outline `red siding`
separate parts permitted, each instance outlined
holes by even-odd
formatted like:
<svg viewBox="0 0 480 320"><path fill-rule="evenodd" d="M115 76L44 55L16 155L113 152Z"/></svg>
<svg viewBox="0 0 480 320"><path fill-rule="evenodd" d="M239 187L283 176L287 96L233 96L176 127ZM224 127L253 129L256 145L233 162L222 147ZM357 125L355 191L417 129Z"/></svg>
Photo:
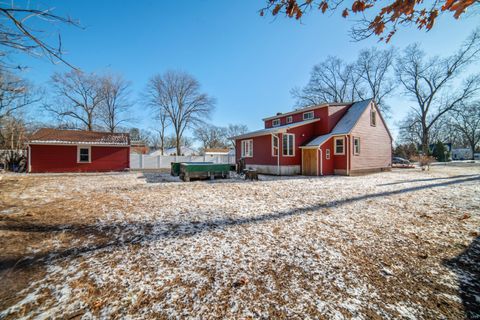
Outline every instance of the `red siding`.
<svg viewBox="0 0 480 320"><path fill-rule="evenodd" d="M324 143L321 147L322 153L322 174L325 175L330 175L334 174L334 167L333 146L333 138L330 138L329 140ZM330 151L330 159L326 159L326 152L328 148Z"/></svg>
<svg viewBox="0 0 480 320"><path fill-rule="evenodd" d="M325 129L319 134L329 133L327 125L328 124L329 106L323 106L316 109L304 111L300 111L297 113L289 115L280 115L276 118L265 121L265 128L272 128L272 121L275 119L280 119L280 125L286 125L287 117L292 116L292 123L304 121L303 118L303 113L307 112L314 111L314 118L321 118L320 127Z"/></svg>
<svg viewBox="0 0 480 320"><path fill-rule="evenodd" d="M129 168L129 147L123 147L91 146L91 163L77 163L77 146L43 145L30 145L30 160L31 172L35 173L46 172L95 172L120 171Z"/></svg>

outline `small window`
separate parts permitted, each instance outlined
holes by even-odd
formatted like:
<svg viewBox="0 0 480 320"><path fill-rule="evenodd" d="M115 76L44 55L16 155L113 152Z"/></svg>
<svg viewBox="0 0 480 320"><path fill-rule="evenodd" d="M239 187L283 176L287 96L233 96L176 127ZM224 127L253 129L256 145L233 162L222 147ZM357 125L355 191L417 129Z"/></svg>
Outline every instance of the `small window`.
<svg viewBox="0 0 480 320"><path fill-rule="evenodd" d="M90 147L79 147L78 150L78 156L77 161L80 162L88 163L91 162L90 153Z"/></svg>
<svg viewBox="0 0 480 320"><path fill-rule="evenodd" d="M288 116L286 119L287 124L288 123L292 123L293 119L293 117L292 116Z"/></svg>
<svg viewBox="0 0 480 320"><path fill-rule="evenodd" d="M314 118L314 112L312 111L308 112L303 113L303 120L309 120Z"/></svg>
<svg viewBox="0 0 480 320"><path fill-rule="evenodd" d="M290 134L286 133L284 134L283 135L283 149L283 155L286 156L294 156L294 143L295 145L294 138L294 134Z"/></svg>
<svg viewBox="0 0 480 320"><path fill-rule="evenodd" d="M273 120L272 121L272 126L280 126L280 119L275 119Z"/></svg>
<svg viewBox="0 0 480 320"><path fill-rule="evenodd" d="M342 137L336 137L334 140L334 154L337 155L344 155L344 138Z"/></svg>
<svg viewBox="0 0 480 320"><path fill-rule="evenodd" d="M375 109L371 109L371 117L370 122L371 120L371 126L376 126L376 113Z"/></svg>
<svg viewBox="0 0 480 320"><path fill-rule="evenodd" d="M279 152L279 139L277 135L272 135L272 156L278 156Z"/></svg>
<svg viewBox="0 0 480 320"><path fill-rule="evenodd" d="M326 158L328 161L330 158L330 149L326 149L326 154L325 152Z"/></svg>
<svg viewBox="0 0 480 320"><path fill-rule="evenodd" d="M249 139L251 140L242 140L241 143L241 153L242 157L253 157L253 140Z"/></svg>
<svg viewBox="0 0 480 320"><path fill-rule="evenodd" d="M354 153L355 155L359 155L360 153L360 138L358 137L354 137Z"/></svg>

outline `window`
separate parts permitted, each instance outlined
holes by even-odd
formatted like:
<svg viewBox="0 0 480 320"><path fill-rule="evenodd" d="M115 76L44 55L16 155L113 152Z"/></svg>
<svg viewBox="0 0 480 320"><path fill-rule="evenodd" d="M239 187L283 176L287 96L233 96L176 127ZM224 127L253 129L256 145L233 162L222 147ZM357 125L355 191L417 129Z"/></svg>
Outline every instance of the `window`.
<svg viewBox="0 0 480 320"><path fill-rule="evenodd" d="M279 152L279 140L278 136L274 135L272 135L272 156L278 156Z"/></svg>
<svg viewBox="0 0 480 320"><path fill-rule="evenodd" d="M91 156L90 158L91 151L90 147L78 147L77 152L78 150L77 158L77 162L82 162L87 163L91 162Z"/></svg>
<svg viewBox="0 0 480 320"><path fill-rule="evenodd" d="M344 137L338 137L334 138L334 154L337 155L344 155Z"/></svg>
<svg viewBox="0 0 480 320"><path fill-rule="evenodd" d="M358 137L354 137L354 153L355 155L359 155L360 153L360 138Z"/></svg>
<svg viewBox="0 0 480 320"><path fill-rule="evenodd" d="M303 113L303 120L307 120L315 118L314 117L314 112L312 111L308 112Z"/></svg>
<svg viewBox="0 0 480 320"><path fill-rule="evenodd" d="M288 123L292 123L293 119L293 117L292 116L288 116L286 119L287 124Z"/></svg>
<svg viewBox="0 0 480 320"><path fill-rule="evenodd" d="M242 157L253 157L253 140L249 139L251 140L242 140L241 143L241 153Z"/></svg>
<svg viewBox="0 0 480 320"><path fill-rule="evenodd" d="M376 126L376 113L375 109L371 109L371 112L370 117L371 115L370 122L371 126Z"/></svg>
<svg viewBox="0 0 480 320"><path fill-rule="evenodd" d="M280 119L275 119L273 120L272 121L272 126L280 126Z"/></svg>
<svg viewBox="0 0 480 320"><path fill-rule="evenodd" d="M290 134L286 133L284 134L283 135L283 155L286 156L294 156L294 136L295 138L294 134Z"/></svg>
<svg viewBox="0 0 480 320"><path fill-rule="evenodd" d="M325 156L326 154L326 159L329 160L330 158L330 149L326 149L326 153Z"/></svg>

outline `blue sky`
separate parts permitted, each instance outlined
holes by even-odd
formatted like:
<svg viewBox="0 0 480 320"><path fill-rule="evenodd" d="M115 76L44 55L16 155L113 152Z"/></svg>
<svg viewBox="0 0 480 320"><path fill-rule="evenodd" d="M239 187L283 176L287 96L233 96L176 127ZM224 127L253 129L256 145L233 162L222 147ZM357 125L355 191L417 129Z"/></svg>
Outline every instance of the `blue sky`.
<svg viewBox="0 0 480 320"><path fill-rule="evenodd" d="M132 82L132 98L138 99L151 75L171 69L177 69L189 72L200 81L203 90L216 98L217 106L209 122L217 125L236 123L246 124L252 130L263 126L260 118L293 109L294 101L290 94L291 88L307 83L312 66L331 54L347 60L355 60L359 50L373 46L380 48L394 46L399 51L412 42L420 42L428 54L441 56L451 54L480 22L479 15L456 21L449 17L441 17L433 30L427 33L413 28L400 30L390 44L379 43L376 38L354 43L347 34L352 23L336 15L321 15L318 11L308 15L300 22L282 18L260 17L258 13L264 2L260 0L222 1L95 1L91 0L77 1L41 1L43 7L55 7L58 14L66 14L79 20L85 28L81 29L59 25L48 28L46 35L54 36L60 31L66 60L88 72L116 71ZM55 65L44 59L18 55L14 60L28 66L23 75L36 84L48 86L48 79L53 72L68 70L64 65ZM395 136L396 130L395 123L403 117L412 103L398 91L388 101L392 108L392 117L388 121ZM133 113L137 119L135 126L149 129L155 126L151 113L140 102L134 106ZM476 71L480 70L479 66L472 66Z"/></svg>

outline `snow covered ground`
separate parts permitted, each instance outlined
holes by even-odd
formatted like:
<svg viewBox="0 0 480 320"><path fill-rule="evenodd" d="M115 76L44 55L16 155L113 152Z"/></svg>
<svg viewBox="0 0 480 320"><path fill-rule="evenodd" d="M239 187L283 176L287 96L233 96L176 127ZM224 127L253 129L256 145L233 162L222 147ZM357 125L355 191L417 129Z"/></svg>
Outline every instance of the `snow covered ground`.
<svg viewBox="0 0 480 320"><path fill-rule="evenodd" d="M248 182L237 179L184 183L162 174L146 173L38 175L0 175L0 267L0 319L59 318L87 319L94 318L209 318L370 319L383 318L428 319L480 317L480 237L480 166L435 166L428 172L412 169L354 177L262 177L260 182Z"/></svg>

